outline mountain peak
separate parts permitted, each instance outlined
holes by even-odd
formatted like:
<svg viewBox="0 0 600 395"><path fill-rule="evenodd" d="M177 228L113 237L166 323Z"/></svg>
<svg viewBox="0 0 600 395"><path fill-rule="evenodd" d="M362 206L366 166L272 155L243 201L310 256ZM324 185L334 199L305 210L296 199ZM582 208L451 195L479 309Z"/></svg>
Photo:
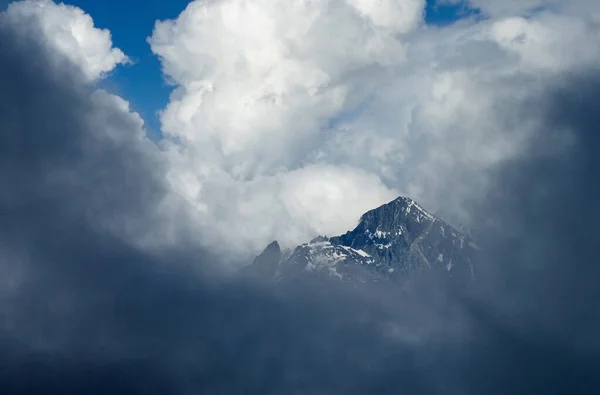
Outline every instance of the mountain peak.
<svg viewBox="0 0 600 395"><path fill-rule="evenodd" d="M412 199L401 196L362 215L358 224L354 229L340 236L328 238L321 236L297 247L290 256L284 256L276 242L271 243L251 264L261 271L266 271L269 275L277 273L276 278L295 276L301 273L323 273L330 277L342 279L357 279L362 282L373 279L377 282L383 279L401 278L406 274L426 268L446 272L451 276L472 277L473 269L471 262L472 244L470 238L427 211Z"/></svg>
<svg viewBox="0 0 600 395"><path fill-rule="evenodd" d="M389 202L367 212L361 216L360 222L368 221L376 217L384 217L397 219L412 215L419 221L424 220L433 220L436 218L420 205L410 198L401 196Z"/></svg>
<svg viewBox="0 0 600 395"><path fill-rule="evenodd" d="M368 243L368 239L376 238L381 239L392 237L398 237L404 234L411 239L410 235L417 235L427 231L435 221L443 222L428 212L421 206L410 198L404 197L400 197L390 202L369 211L362 215L358 224L355 229L338 238L339 241L347 245L362 245Z"/></svg>
<svg viewBox="0 0 600 395"><path fill-rule="evenodd" d="M279 244L278 241L275 240L269 244L261 254L261 255L275 253L281 253L281 249Z"/></svg>

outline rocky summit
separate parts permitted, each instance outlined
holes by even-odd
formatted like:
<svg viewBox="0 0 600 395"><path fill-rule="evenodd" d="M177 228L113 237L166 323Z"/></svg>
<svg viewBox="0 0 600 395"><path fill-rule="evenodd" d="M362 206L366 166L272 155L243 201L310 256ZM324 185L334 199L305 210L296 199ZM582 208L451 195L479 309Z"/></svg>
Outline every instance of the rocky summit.
<svg viewBox="0 0 600 395"><path fill-rule="evenodd" d="M417 203L407 197L401 197L365 213L354 229L342 235L334 237L320 236L291 250L283 251L275 240L248 266L243 269L244 273L277 282L293 280L307 276L362 283L393 282L401 281L416 273L426 271L441 273L450 277L472 280L475 276L474 257L477 247L471 238L425 210Z"/></svg>

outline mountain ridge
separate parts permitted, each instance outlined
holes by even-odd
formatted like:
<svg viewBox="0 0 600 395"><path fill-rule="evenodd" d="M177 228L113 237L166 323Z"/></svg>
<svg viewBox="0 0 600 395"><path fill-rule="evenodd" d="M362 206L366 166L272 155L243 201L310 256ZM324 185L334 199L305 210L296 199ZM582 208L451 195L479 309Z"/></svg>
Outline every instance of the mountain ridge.
<svg viewBox="0 0 600 395"><path fill-rule="evenodd" d="M288 251L282 251L277 241L271 242L243 271L248 274L272 281L279 282L305 277L316 277L361 283L396 282L405 280L412 274L423 271L445 272L449 277L474 278L473 256L477 249L472 239L436 216L430 213L415 201L407 197L401 196L389 202L364 213L355 228L341 235L332 237L319 236Z"/></svg>

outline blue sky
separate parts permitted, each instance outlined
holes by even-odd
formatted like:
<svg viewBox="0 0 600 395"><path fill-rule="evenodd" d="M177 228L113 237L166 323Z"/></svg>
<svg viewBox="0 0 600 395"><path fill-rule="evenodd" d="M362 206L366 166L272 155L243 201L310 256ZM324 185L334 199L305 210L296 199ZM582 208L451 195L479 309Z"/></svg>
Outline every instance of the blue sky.
<svg viewBox="0 0 600 395"><path fill-rule="evenodd" d="M77 6L92 16L96 27L107 28L111 31L114 45L122 50L135 62L134 65L117 67L110 77L101 83L111 91L120 95L129 100L133 109L142 115L151 136L160 136L160 124L157 112L167 104L169 94L172 89L163 80L158 59L152 53L145 39L151 35L156 20L176 18L191 0L66 0L65 3ZM431 24L442 25L448 24L472 13L464 5L446 6L435 5L436 0L428 0L426 11L426 21ZM0 0L0 6L4 6L10 1Z"/></svg>
<svg viewBox="0 0 600 395"><path fill-rule="evenodd" d="M442 5L436 4L437 0L428 0L426 10L426 22L430 24L441 25L446 25L468 16L478 14L477 10L469 8L465 2L454 5Z"/></svg>
<svg viewBox="0 0 600 395"><path fill-rule="evenodd" d="M160 129L157 112L167 104L169 92L173 89L163 81L159 61L152 53L146 39L151 34L156 20L176 18L189 2L189 0L69 0L64 3L78 6L93 17L95 25L100 28L107 28L111 31L114 45L124 51L136 64L128 66L119 66L104 83L110 90L121 95L131 102L133 109L140 113L144 119L151 135L157 136Z"/></svg>

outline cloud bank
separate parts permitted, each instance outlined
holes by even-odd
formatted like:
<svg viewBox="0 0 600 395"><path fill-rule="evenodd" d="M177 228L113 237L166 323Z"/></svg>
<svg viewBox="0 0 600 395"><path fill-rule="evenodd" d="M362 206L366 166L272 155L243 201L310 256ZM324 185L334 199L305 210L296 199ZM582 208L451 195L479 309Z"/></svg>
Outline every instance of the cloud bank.
<svg viewBox="0 0 600 395"><path fill-rule="evenodd" d="M524 123L517 104L533 92L542 90L549 77L560 78L565 71L598 64L599 29L592 12L582 14L575 5L542 10L532 14L516 3L507 2L507 13L488 12L493 17L480 21L467 19L441 29L425 25L423 0L370 2L344 0L278 2L225 0L207 2L199 0L190 3L177 19L158 22L148 41L162 63L166 78L176 86L161 117L166 149L172 161L171 184L196 208L198 231L214 249L228 239L236 240L234 249L241 255L258 251L274 238L291 247L318 234L333 235L351 228L362 213L401 194L412 196L432 211L453 212L452 222L468 223L470 219L463 201L486 185L485 171L520 154L523 141L537 126L534 119ZM290 198L315 204L289 205ZM317 202L312 193L321 189Z"/></svg>
<svg viewBox="0 0 600 395"><path fill-rule="evenodd" d="M593 393L600 383L595 370L600 361L597 277L600 240L594 228L598 217L598 103L600 72L593 64L580 63L577 73L560 61L561 71L540 69L504 75L502 90L472 69L475 83L465 77L468 44L458 58L447 55L464 74L445 74L435 93L447 98L439 112L448 106L459 113L463 122L448 126L458 141L450 149L460 152L462 137L480 121L493 126L499 143L519 136L519 150L484 163L486 188L469 189L468 214L480 224L483 249L480 286L471 293L458 292L437 282L418 284L414 294L348 294L342 289L291 288L277 293L218 274L218 261L187 238L197 219L186 214L187 200L177 201L171 192L172 159L145 138L139 117L129 113L123 100L92 89L79 65L59 56L37 28L16 23L0 15L0 180L0 372L0 389L12 394L147 394L234 393L289 394L549 394ZM450 156L434 155L442 163L465 167L478 152L478 139L455 165ZM176 235L167 245L145 242L166 229ZM488 54L495 63L504 53L493 45ZM482 94L469 107L461 99L474 92ZM511 62L525 62L517 52ZM316 197L326 186L308 192Z"/></svg>

